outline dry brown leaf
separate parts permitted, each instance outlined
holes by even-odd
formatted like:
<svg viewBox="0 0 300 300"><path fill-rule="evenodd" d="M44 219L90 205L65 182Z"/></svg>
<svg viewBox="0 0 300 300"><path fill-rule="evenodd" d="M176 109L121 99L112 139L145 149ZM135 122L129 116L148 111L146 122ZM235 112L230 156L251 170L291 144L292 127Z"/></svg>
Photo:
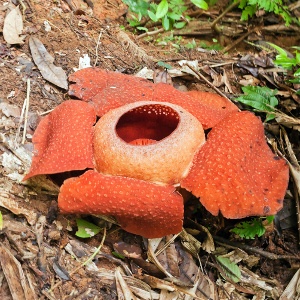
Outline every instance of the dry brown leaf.
<svg viewBox="0 0 300 300"><path fill-rule="evenodd" d="M3 207L10 211L16 215L24 215L28 222L28 223L32 225L35 224L37 217L37 213L32 209L30 210L25 208L20 205L21 201L16 200L16 196L13 195L6 191L11 189L3 188L5 189L0 188L0 207Z"/></svg>
<svg viewBox="0 0 300 300"><path fill-rule="evenodd" d="M34 61L41 73L44 79L45 79L57 86L58 86L64 89L68 89L67 75L64 70L60 67L53 65L54 59L47 51L43 44L38 38L34 37L30 37L29 44L32 55Z"/></svg>
<svg viewBox="0 0 300 300"><path fill-rule="evenodd" d="M31 289L27 281L20 263L2 243L0 246L0 264L8 284L12 297L12 299L17 300L23 299L26 300L32 300L36 299L35 293Z"/></svg>
<svg viewBox="0 0 300 300"><path fill-rule="evenodd" d="M117 286L118 299L131 300L137 300L137 299L133 294L130 288L124 279L120 271L120 268L117 268L115 272L116 288Z"/></svg>
<svg viewBox="0 0 300 300"><path fill-rule="evenodd" d="M280 112L281 111L276 111L275 116L276 114L276 120L278 123L283 125L289 128L300 131L300 119L294 118Z"/></svg>
<svg viewBox="0 0 300 300"><path fill-rule="evenodd" d="M19 107L15 105L10 104L6 102L1 102L0 105L0 111L7 117L11 117L9 116L16 117L14 118L20 117L21 111Z"/></svg>
<svg viewBox="0 0 300 300"><path fill-rule="evenodd" d="M172 79L168 71L166 70L160 71L162 70L157 69L154 71L153 78L154 83L163 83L167 84L172 85Z"/></svg>
<svg viewBox="0 0 300 300"><path fill-rule="evenodd" d="M299 299L300 295L300 269L297 270L299 271L297 271L280 297L279 300L288 300Z"/></svg>
<svg viewBox="0 0 300 300"><path fill-rule="evenodd" d="M260 81L256 78L253 76L249 74L243 76L243 79L240 80L239 83L240 84L244 86L248 86L249 85L254 86L258 85Z"/></svg>
<svg viewBox="0 0 300 300"><path fill-rule="evenodd" d="M23 44L25 36L21 35L23 30L23 22L22 15L20 11L19 7L16 7L7 14L4 21L3 32L3 36L5 40L8 44Z"/></svg>

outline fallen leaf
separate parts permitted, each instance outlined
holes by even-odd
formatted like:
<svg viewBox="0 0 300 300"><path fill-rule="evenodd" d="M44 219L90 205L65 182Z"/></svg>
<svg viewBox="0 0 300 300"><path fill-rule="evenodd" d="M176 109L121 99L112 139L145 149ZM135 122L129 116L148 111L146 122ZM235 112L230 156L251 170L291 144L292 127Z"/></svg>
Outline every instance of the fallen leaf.
<svg viewBox="0 0 300 300"><path fill-rule="evenodd" d="M3 36L5 40L8 44L23 44L25 36L21 35L23 30L23 22L22 15L20 11L19 7L16 7L7 14L4 21L3 32Z"/></svg>
<svg viewBox="0 0 300 300"><path fill-rule="evenodd" d="M68 89L67 76L64 70L60 67L53 65L54 59L47 51L43 44L38 38L34 37L30 37L29 41L29 45L32 55L34 61L41 73L44 78L50 82L64 89Z"/></svg>
<svg viewBox="0 0 300 300"><path fill-rule="evenodd" d="M23 271L21 263L16 259L8 248L7 249L2 243L0 246L0 265L8 284L11 293L12 299L16 299L33 300L37 298L32 290L30 285Z"/></svg>
<svg viewBox="0 0 300 300"><path fill-rule="evenodd" d="M37 215L37 211L36 213L34 209L29 209L25 208L25 204L24 206L20 204L20 201L18 201L17 197L7 192L7 187L3 189L1 187L0 190L0 207L1 207L5 208L13 213L13 214L17 215L21 215L25 216L25 217L28 222L28 223L32 225L36 223Z"/></svg>
<svg viewBox="0 0 300 300"><path fill-rule="evenodd" d="M115 279L118 297L118 299L133 300L137 300L137 299L132 292L130 288L124 279L121 272L120 273L120 268L117 268L115 272Z"/></svg>
<svg viewBox="0 0 300 300"><path fill-rule="evenodd" d="M275 116L276 114L276 121L281 125L283 125L294 130L296 130L300 131L300 122L299 118L294 118L279 111L276 111Z"/></svg>
<svg viewBox="0 0 300 300"><path fill-rule="evenodd" d="M299 268L297 272L296 272L286 288L280 297L279 300L286 300L299 299L300 289L300 270Z"/></svg>
<svg viewBox="0 0 300 300"><path fill-rule="evenodd" d="M153 78L154 83L163 83L167 84L172 85L172 79L170 75L167 70L159 71L161 70L157 69L154 71Z"/></svg>

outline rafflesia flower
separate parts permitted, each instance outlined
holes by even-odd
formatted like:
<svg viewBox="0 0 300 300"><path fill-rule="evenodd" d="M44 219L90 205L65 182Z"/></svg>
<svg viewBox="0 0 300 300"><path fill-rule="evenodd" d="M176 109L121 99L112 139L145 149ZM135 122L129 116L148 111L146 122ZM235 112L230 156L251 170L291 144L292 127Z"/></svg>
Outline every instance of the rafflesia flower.
<svg viewBox="0 0 300 300"><path fill-rule="evenodd" d="M285 161L272 153L265 141L263 123L251 112L240 112L237 107L226 99L211 93L195 91L183 93L166 84L154 84L143 79L89 67L71 75L70 95L82 100L68 100L57 107L41 121L33 137L35 150L31 168L25 179L41 174L51 174L75 170L85 170L82 176L66 179L59 190L58 205L62 213L102 214L114 216L124 230L150 238L181 232L184 205L182 196L175 190L180 186L195 195L209 212L216 216L220 212L227 218L241 218L249 216L274 214L281 209L288 182L288 168ZM212 128L205 141L204 130Z"/></svg>

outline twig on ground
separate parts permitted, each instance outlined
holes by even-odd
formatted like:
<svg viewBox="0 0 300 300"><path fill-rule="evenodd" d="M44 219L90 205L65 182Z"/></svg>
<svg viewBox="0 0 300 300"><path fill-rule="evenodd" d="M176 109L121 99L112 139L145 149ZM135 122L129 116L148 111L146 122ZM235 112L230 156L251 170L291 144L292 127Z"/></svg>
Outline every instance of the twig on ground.
<svg viewBox="0 0 300 300"><path fill-rule="evenodd" d="M95 58L94 68L97 64L99 56L98 53L99 45L102 43L100 42L103 32L103 30L101 30L98 36L97 42L95 50L96 60Z"/></svg>
<svg viewBox="0 0 300 300"><path fill-rule="evenodd" d="M212 236L215 241L215 242L226 247L236 249L234 248L239 248L246 251L252 252L272 260L285 259L300 260L300 257L291 255L277 255L277 254L262 250L262 249L254 247L244 244L237 242L230 241L224 238L217 236Z"/></svg>
<svg viewBox="0 0 300 300"><path fill-rule="evenodd" d="M30 99L30 91L31 87L30 84L30 80L28 77L27 82L27 92L25 102L25 107L24 124L23 135L21 143L24 144L26 139L26 131L28 120L29 105Z"/></svg>
<svg viewBox="0 0 300 300"><path fill-rule="evenodd" d="M223 97L224 97L230 101L231 101L227 96L216 87L209 81L198 71L193 68L193 67L188 64L185 65L189 67L187 68L189 68L195 73L211 87L219 94Z"/></svg>
<svg viewBox="0 0 300 300"><path fill-rule="evenodd" d="M163 30L165 29L161 28L160 29L152 31L149 32L149 31L139 35L135 38L140 39L147 36L152 36L158 34L165 31Z"/></svg>
<svg viewBox="0 0 300 300"><path fill-rule="evenodd" d="M26 97L24 100L24 101L20 117L19 123L15 137L15 142L17 143L18 138L21 130L21 127L24 119L24 124L23 129L24 127L23 135L21 143L23 144L25 143L26 135L26 131L28 119L29 104L30 88L30 79L27 79L27 92Z"/></svg>
<svg viewBox="0 0 300 300"><path fill-rule="evenodd" d="M224 10L212 23L211 26L212 29L218 32L217 27L216 29L216 24L230 11L238 5L239 5L240 1L240 0L236 1L235 1Z"/></svg>
<svg viewBox="0 0 300 300"><path fill-rule="evenodd" d="M253 28L247 32L241 36L241 37L234 41L234 42L223 49L222 50L222 51L220 52L225 53L229 51L233 48L238 44L243 41L246 37L252 33L257 30L257 28Z"/></svg>

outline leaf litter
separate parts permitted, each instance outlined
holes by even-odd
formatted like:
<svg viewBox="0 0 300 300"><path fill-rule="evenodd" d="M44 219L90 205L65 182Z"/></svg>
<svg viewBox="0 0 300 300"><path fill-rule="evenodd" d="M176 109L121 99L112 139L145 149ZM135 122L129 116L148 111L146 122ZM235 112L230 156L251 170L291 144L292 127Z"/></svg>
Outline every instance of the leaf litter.
<svg viewBox="0 0 300 300"><path fill-rule="evenodd" d="M39 69L43 77L50 82L64 89L68 89L67 76L64 70L60 67L53 65L54 59L48 52L45 47L39 39L35 37L29 37L29 46L31 51L32 57L35 63Z"/></svg>
<svg viewBox="0 0 300 300"><path fill-rule="evenodd" d="M211 259L212 255L227 255L230 248L215 247L211 232L218 232L221 227L215 218L207 232L189 230L189 234L156 241L156 246L149 246L152 242L121 233L116 226L108 228L109 232L101 251L95 255L93 260L82 266L96 251L101 233L83 242L78 240L74 235L76 227L74 218L66 217L47 223L40 215L47 216L51 201L55 201L58 187L48 178L41 179L33 185L26 187L20 183L23 173L28 166L29 155L26 147L30 147L30 135L26 135L26 145L13 144L18 124L18 112L14 113L14 107L21 109L23 101L26 97L26 86L27 76L31 76L31 102L30 110L38 115L56 106L63 97L52 97L60 93L48 89L45 83L36 70L29 68L17 76L9 65L21 69L17 59L22 51L33 58L44 78L55 85L67 90L66 75L61 76L56 74L56 66L63 66L69 73L77 65L81 54L87 52L85 46L81 47L80 43L84 43L94 50L97 46L91 39L87 41L81 33L93 35L94 32L78 26L76 17L70 20L67 14L63 13L56 21L49 20L53 24L63 23L71 26L72 30L62 26L60 33L53 25L48 37L38 30L32 37L42 41L34 45L36 53L31 56L26 46L20 41L22 32L17 31L21 49L12 48L6 49L5 41L1 41L1 58L6 62L0 67L8 73L15 81L2 77L7 83L6 96L17 86L21 89L21 96L8 99L7 104L1 106L1 125L6 138L1 140L2 168L0 207L3 215L3 231L1 231L1 255L1 259L9 261L18 279L18 283L11 280L7 264L2 269L2 291L25 298L25 293L30 285L29 296L33 299L60 299L60 295L68 295L73 291L79 299L97 293L106 299L115 299L115 292L126 299L212 299L234 297L244 300L254 294L261 299L276 299L282 294L281 299L297 297L297 286L299 286L299 270L294 276L283 295L281 286L260 273L256 274L250 271L261 265L255 259L251 266L249 259L234 252L230 257L241 272L241 282L235 283L224 277L218 265ZM112 28L103 32L98 61L100 65L112 70L124 70L135 71L137 61L153 71L153 52L145 51L124 33ZM195 67L210 81L217 91L223 92L225 81L229 82L226 92L229 97L238 95L239 90L233 83L232 70L221 63L229 59L215 54L213 60L209 53L204 53L206 60L199 56L186 61L197 61ZM258 62L268 61L269 56L262 52L254 64L254 55L242 61L252 63L245 68L253 78L249 80L255 85L268 83L276 86L281 73L277 74ZM184 72L180 66L172 63L172 72L179 73L187 87L193 81L193 88L205 90L208 88L197 78L193 79L194 74ZM282 117L282 112L275 111L276 121L294 131L298 131L298 118L292 115L296 112L295 108ZM112 250L110 245L118 243L124 239L129 243L125 248L125 258L116 258L111 254ZM52 53L59 52L64 47L70 62L66 65L60 56L56 55L56 64L46 49ZM279 244L279 249L287 251L296 257L299 253L287 244ZM47 73L58 80L64 82L61 86L44 76L40 65L44 65ZM105 222L93 216L91 220L102 227ZM167 74L162 72L157 79L171 81ZM242 79L245 74L240 67L235 75ZM95 29L99 26L86 16L87 22ZM40 14L45 11L45 7L41 7L33 5ZM263 242L271 244L272 232ZM254 239L253 245L261 246L260 239ZM42 90L48 90L52 98L43 95ZM291 152L295 151L295 141L292 137ZM61 8L51 4L52 13ZM91 50L91 63L95 58L95 51ZM224 70L216 66L216 57ZM178 79L176 75L172 79L174 86ZM72 40L74 52L68 48ZM13 225L12 219L24 227ZM291 263L295 271L298 264ZM117 53L110 45L119 48ZM43 20L50 18L46 16L40 23L42 28ZM298 167L292 162L296 173ZM66 32L71 41L66 41ZM239 58L234 58L235 62L241 62ZM71 280L67 280L66 274L70 275ZM89 285L88 280L92 281L94 285ZM95 32L95 41L99 34ZM78 35L74 35L74 28ZM54 42L58 38L61 42ZM81 51L74 51L78 47ZM135 53L131 58L130 53ZM268 274L268 268L264 274Z"/></svg>
<svg viewBox="0 0 300 300"><path fill-rule="evenodd" d="M23 18L20 10L18 6L9 11L8 11L8 12L4 20L3 32L3 36L6 42L11 45L16 44L22 44L24 43L25 35L22 35L23 29Z"/></svg>

